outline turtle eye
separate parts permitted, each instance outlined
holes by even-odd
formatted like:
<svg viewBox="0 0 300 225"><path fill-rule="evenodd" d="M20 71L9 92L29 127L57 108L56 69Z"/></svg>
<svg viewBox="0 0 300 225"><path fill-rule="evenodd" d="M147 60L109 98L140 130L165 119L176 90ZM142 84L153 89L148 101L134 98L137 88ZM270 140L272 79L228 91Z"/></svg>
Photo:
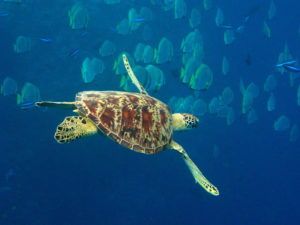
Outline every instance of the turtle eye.
<svg viewBox="0 0 300 225"><path fill-rule="evenodd" d="M199 121L200 120L196 117L190 114L184 114L184 119L186 128L189 129L195 128L198 127Z"/></svg>

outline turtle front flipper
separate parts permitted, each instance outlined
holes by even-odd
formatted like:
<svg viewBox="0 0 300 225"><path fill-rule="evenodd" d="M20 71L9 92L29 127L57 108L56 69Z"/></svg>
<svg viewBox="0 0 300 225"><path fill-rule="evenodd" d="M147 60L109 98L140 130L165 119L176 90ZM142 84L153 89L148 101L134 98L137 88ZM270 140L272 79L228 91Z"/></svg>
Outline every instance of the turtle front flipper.
<svg viewBox="0 0 300 225"><path fill-rule="evenodd" d="M186 113L174 113L176 114L172 114L173 122L173 130L176 131L180 131L192 129L197 127L199 123L199 119L196 117L190 114Z"/></svg>
<svg viewBox="0 0 300 225"><path fill-rule="evenodd" d="M65 118L63 122L59 125L58 126L55 134L54 137L58 143L66 143L71 142L82 137L84 137L92 135L97 133L97 128L88 118L79 116L70 116Z"/></svg>
<svg viewBox="0 0 300 225"><path fill-rule="evenodd" d="M38 107L53 107L63 109L68 109L68 110L72 109L76 109L75 102L58 102L44 101L40 101L42 102L37 102L34 104Z"/></svg>
<svg viewBox="0 0 300 225"><path fill-rule="evenodd" d="M219 196L219 192L217 188L207 180L199 169L195 164L190 158L186 152L183 147L174 141L172 141L169 146L169 148L173 149L180 153L185 162L189 169L195 179L195 181L201 185L206 191L215 196Z"/></svg>

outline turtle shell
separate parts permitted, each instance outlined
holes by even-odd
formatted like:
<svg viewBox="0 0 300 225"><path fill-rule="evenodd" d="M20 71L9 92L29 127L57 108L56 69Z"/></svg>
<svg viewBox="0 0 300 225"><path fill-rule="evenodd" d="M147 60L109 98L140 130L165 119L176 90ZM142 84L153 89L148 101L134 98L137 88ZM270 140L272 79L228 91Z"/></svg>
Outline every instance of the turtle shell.
<svg viewBox="0 0 300 225"><path fill-rule="evenodd" d="M81 92L76 95L76 106L80 114L87 117L105 134L114 141L132 150L147 154L153 154L161 151L167 147L171 141L173 133L172 124L172 115L168 106L160 101L150 96L136 93L109 91L88 91L84 92Z"/></svg>

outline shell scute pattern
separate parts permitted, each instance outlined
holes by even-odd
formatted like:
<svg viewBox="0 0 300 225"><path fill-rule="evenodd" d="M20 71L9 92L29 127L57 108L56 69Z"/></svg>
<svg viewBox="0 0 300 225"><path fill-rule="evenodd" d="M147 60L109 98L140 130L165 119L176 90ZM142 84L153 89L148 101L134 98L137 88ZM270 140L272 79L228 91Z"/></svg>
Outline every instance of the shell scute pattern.
<svg viewBox="0 0 300 225"><path fill-rule="evenodd" d="M105 92L91 91L78 93L76 97L76 105L81 115L86 116L91 119L98 128L111 139L124 146L135 151L150 154L156 153L166 148L172 139L172 116L168 106L158 100L146 95L126 92L113 92L109 91Z"/></svg>

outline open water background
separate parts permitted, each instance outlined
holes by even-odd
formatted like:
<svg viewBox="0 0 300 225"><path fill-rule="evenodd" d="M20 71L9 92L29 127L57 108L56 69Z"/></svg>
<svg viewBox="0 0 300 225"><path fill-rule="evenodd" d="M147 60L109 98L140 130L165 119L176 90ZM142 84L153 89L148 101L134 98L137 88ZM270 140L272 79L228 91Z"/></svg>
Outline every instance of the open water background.
<svg viewBox="0 0 300 225"><path fill-rule="evenodd" d="M268 74L276 73L274 67L286 41L293 56L298 60L300 50L298 30L300 23L299 14L300 4L296 1L275 1L277 9L276 17L269 22L272 34L270 39L265 38L262 31L263 22L266 17L270 1L259 1L213 0L213 9L204 12L201 1L186 1L188 16L193 6L203 11L201 24L198 28L204 39L205 62L213 70L215 79L208 91L199 93L207 103L213 97L219 95L226 86L230 86L235 94L233 106L236 110L236 121L228 127L225 120L208 113L202 118L199 128L186 132L174 133L174 139L182 145L209 180L219 188L221 196L215 197L210 195L194 182L190 173L177 153L169 150L149 156L130 151L100 136L94 136L64 145L57 144L53 137L57 124L73 112L56 109L22 111L16 105L16 96L0 97L0 187L9 186L10 190L0 191L0 225L24 225L140 224L231 225L262 224L267 225L298 224L300 220L299 204L300 142L289 143L289 132L276 132L273 128L274 121L282 114L288 116L291 122L300 125L299 115L300 108L295 101L299 80L295 80L295 85L290 87L288 74L280 75L276 92L277 108L269 114L266 109L267 94L263 90L263 84ZM159 5L154 6L145 0L123 1L116 5L107 5L100 1L82 1L89 12L88 33L82 38L82 31L70 29L67 12L76 1L32 1L19 4L0 3L0 7L10 16L0 17L0 79L10 76L16 80L20 87L29 80L40 88L42 100L73 101L75 94L83 90L119 90L120 76L115 75L111 69L113 62L121 51L133 53L137 42L144 42L156 47L161 37L167 37L174 44L174 55L171 62L160 66L166 76L166 85L153 95L166 103L172 96L184 97L193 94L192 90L179 79L182 54L180 48L181 40L192 30L188 24L188 17L178 20L174 19L173 11L163 11ZM149 24L153 33L149 41L143 41L140 29L124 37L109 29L126 16L131 7L138 9L145 5L152 10L154 19ZM104 59L107 66L105 72L88 85L83 83L80 70L82 61L88 56L99 57L98 50L102 42L108 38L117 44L116 55ZM255 5L259 5L259 10L252 17L246 28L231 46L225 46L223 40L223 30L216 27L214 20L217 6L223 10L226 20L237 26L247 12ZM255 82L260 88L260 94L254 104L259 120L250 125L240 114L242 96L238 90L241 77L245 83ZM12 49L18 35L34 37L48 37L54 39L52 43L36 42L30 53L16 54ZM226 77L221 74L221 65L224 54L230 59L230 72ZM69 53L76 48L82 49L75 57L69 57ZM250 66L245 63L247 55L251 56L252 62ZM13 168L13 174L6 180L6 173ZM215 144L220 149L216 155L213 150Z"/></svg>

